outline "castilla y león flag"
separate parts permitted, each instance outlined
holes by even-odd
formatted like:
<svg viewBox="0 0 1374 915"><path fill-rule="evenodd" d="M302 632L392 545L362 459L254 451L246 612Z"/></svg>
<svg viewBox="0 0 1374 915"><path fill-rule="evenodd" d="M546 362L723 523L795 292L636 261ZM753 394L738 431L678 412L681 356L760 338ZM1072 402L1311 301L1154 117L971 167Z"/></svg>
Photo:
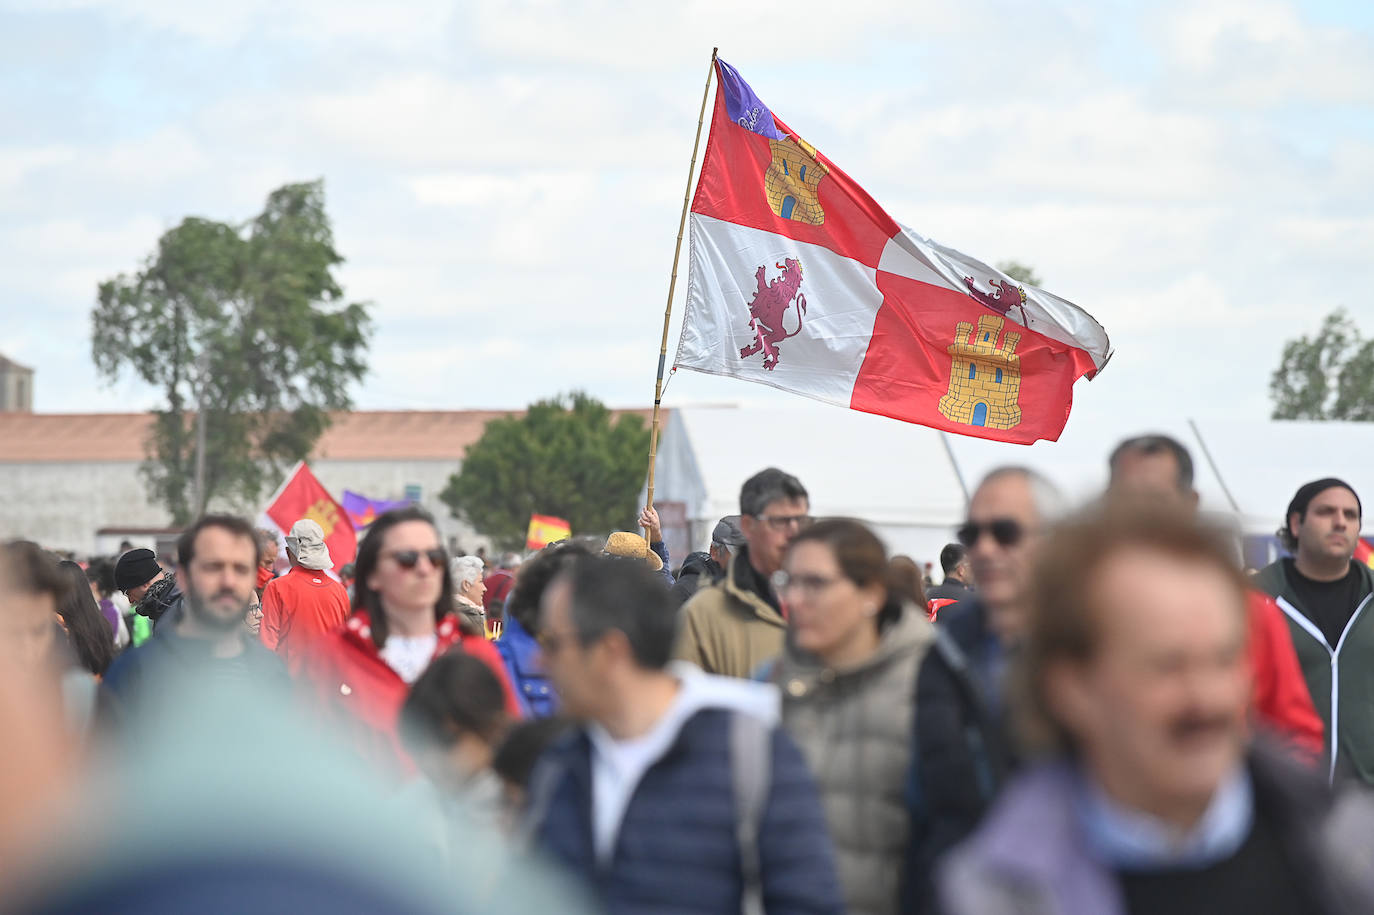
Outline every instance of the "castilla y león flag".
<svg viewBox="0 0 1374 915"><path fill-rule="evenodd" d="M674 366L755 381L831 403L962 434L1016 443L1058 438L1067 420L1075 380L1101 371L1113 352L1105 330L1082 308L1042 290L1021 285L994 268L900 226L844 172L781 122L728 64L717 59L718 90L700 177L691 209L691 259L687 307Z"/></svg>
<svg viewBox="0 0 1374 915"><path fill-rule="evenodd" d="M357 535L347 513L318 480L304 461L298 463L259 518L259 524L276 528L284 537L298 520L307 519L317 522L321 527L335 572L356 559Z"/></svg>

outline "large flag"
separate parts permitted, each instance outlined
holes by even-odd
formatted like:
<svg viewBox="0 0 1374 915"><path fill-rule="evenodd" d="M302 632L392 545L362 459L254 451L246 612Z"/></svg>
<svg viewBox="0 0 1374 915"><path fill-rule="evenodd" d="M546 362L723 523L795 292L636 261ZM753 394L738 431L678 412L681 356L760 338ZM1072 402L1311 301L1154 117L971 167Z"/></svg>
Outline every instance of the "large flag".
<svg viewBox="0 0 1374 915"><path fill-rule="evenodd" d="M259 518L259 524L279 532L284 538L296 521L303 519L315 520L322 528L335 573L356 558L357 540L354 527L347 513L318 480L303 460L293 469Z"/></svg>
<svg viewBox="0 0 1374 915"><path fill-rule="evenodd" d="M394 509L406 507L412 504L410 500L389 500L373 499L346 489L342 493L342 506L356 530L369 526L378 516Z"/></svg>
<svg viewBox="0 0 1374 915"><path fill-rule="evenodd" d="M717 59L718 84L711 129L691 213L691 259L687 307L674 366L762 383L831 403L967 435L1019 443L1058 438L1066 422L1076 379L1095 376L1111 356L1107 332L1083 309L1040 289L1019 284L994 268L900 226L851 178L778 119L731 66Z"/></svg>
<svg viewBox="0 0 1374 915"><path fill-rule="evenodd" d="M570 525L568 521L557 517L532 514L527 533L526 549L533 550L541 549L546 545L566 539L571 535Z"/></svg>

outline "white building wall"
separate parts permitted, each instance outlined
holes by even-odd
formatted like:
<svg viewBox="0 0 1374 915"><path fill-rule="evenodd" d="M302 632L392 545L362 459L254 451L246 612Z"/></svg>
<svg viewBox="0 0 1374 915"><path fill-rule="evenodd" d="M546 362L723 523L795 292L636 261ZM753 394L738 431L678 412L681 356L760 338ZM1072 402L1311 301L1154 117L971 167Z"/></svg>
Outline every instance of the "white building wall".
<svg viewBox="0 0 1374 915"><path fill-rule="evenodd" d="M109 545L98 541L96 531L105 528L160 528L172 524L167 510L150 502L137 462L49 462L45 463L0 463L0 539L28 538L52 549L68 550L82 555L109 551ZM358 461L320 460L311 465L318 478L337 499L345 488L378 499L403 499L407 483L421 487L421 505L434 515L446 543L453 542L467 552L491 544L451 516L448 507L438 499L450 475L458 471L459 461L435 460ZM130 537L138 545L152 545L148 538ZM242 512L254 518L264 505ZM213 504L216 509L232 508L226 505Z"/></svg>

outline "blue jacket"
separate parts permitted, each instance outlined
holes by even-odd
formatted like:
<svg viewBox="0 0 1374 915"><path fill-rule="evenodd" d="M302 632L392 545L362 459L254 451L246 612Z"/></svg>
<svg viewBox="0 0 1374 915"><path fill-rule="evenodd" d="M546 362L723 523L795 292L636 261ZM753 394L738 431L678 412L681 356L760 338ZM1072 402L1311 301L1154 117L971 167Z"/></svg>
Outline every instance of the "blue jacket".
<svg viewBox="0 0 1374 915"><path fill-rule="evenodd" d="M514 615L507 613L500 638L494 644L501 656L524 716L528 718L548 717L557 713L559 706L558 697L544 670L537 641L518 621Z"/></svg>
<svg viewBox="0 0 1374 915"><path fill-rule="evenodd" d="M724 915L740 911L743 889L729 742L732 715L744 713L716 705L699 709L687 717L668 749L644 774L627 806L608 865L599 864L594 847L592 816L592 742L582 729L553 746L539 764L554 771L548 802L539 821L533 824L535 837L548 853L587 880L611 914L634 913ZM772 774L758 838L763 901L768 915L843 912L843 903L831 845L815 784L797 747L782 730L772 728Z"/></svg>

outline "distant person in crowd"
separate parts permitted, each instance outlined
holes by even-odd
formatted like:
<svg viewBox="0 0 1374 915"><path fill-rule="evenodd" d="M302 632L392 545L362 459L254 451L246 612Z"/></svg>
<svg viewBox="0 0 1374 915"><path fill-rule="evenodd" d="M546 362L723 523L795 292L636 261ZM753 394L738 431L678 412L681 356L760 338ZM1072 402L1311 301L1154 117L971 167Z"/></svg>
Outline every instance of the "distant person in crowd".
<svg viewBox="0 0 1374 915"><path fill-rule="evenodd" d="M765 469L744 482L740 496L740 527L746 543L732 554L725 577L718 583L697 592L682 609L681 629L675 652L677 658L691 662L706 672L748 678L764 663L781 654L787 624L771 578L781 567L784 552L793 538L811 522L808 493L798 479L776 468Z"/></svg>
<svg viewBox="0 0 1374 915"><path fill-rule="evenodd" d="M940 612L936 642L919 671L916 686L915 742L917 753L909 794L914 800L910 857L905 878L905 912L930 912L935 863L946 851L970 834L991 804L1016 761L1006 723L1006 678L1009 665L1023 638L1027 621L1032 555L1041 542L1043 528L1062 511L1062 499L1051 482L1025 467L1008 466L994 469L978 485L968 506L968 519L958 530L959 541L967 548L978 590L973 596Z"/></svg>
<svg viewBox="0 0 1374 915"><path fill-rule="evenodd" d="M516 723L508 729L492 756L492 768L502 783L502 824L508 835L514 836L518 829L521 817L528 804L528 792L533 771L539 759L572 725L569 719L557 716L526 720Z"/></svg>
<svg viewBox="0 0 1374 915"><path fill-rule="evenodd" d="M1323 752L1324 726L1316 711L1299 663L1284 615L1272 598L1253 587L1247 594L1249 629L1247 645L1254 687L1254 707L1260 722L1315 759ZM1191 455L1183 445L1169 436L1152 434L1124 440L1114 451L1109 461L1110 481L1107 496L1114 500L1161 509L1171 507L1195 518L1200 498L1193 484L1194 471Z"/></svg>
<svg viewBox="0 0 1374 915"><path fill-rule="evenodd" d="M959 543L950 543L943 547L939 557L943 575L943 582L928 589L926 597L930 600L938 600L954 603L972 596L973 592L972 570L966 547Z"/></svg>
<svg viewBox="0 0 1374 915"><path fill-rule="evenodd" d="M126 594L135 613L151 622L154 629L164 617L175 619L182 606L182 593L174 574L163 569L152 550L140 547L124 553L117 562L115 572L116 587ZM140 640L135 633L134 643L140 645Z"/></svg>
<svg viewBox="0 0 1374 915"><path fill-rule="evenodd" d="M415 506L389 511L373 521L358 548L356 590L352 612L345 625L316 641L307 659L303 674L314 685L321 717L341 730L363 760L390 772L409 773L414 765L397 738L397 717L411 686L434 659L452 649L464 651L488 664L505 686L507 712L515 717L520 711L496 650L483 637L463 635L453 614L453 587L446 554L431 515Z"/></svg>
<svg viewBox="0 0 1374 915"><path fill-rule="evenodd" d="M520 554L513 552L505 552L501 556L496 569L486 576L485 581L486 588L483 602L489 626L499 633L499 625L503 624L506 601L513 586L521 560Z"/></svg>
<svg viewBox="0 0 1374 915"><path fill-rule="evenodd" d="M612 532L602 547L602 555L624 559L631 559L642 562L666 579L667 584L671 587L672 581L671 573L667 571L663 556L667 551L659 552L651 548L651 543L638 534L629 532Z"/></svg>
<svg viewBox="0 0 1374 915"><path fill-rule="evenodd" d="M486 613L483 601L486 587L483 575L484 567L482 561L475 556L458 556L450 560L450 571L454 584L454 606L458 620L466 634L488 636Z"/></svg>
<svg viewBox="0 0 1374 915"><path fill-rule="evenodd" d="M902 911L902 882L911 847L911 808L906 789L913 756L917 672L935 637L923 603L911 600L906 584L894 588L884 545L866 526L852 519L823 520L799 534L788 548L778 588L789 609L790 639L769 678L783 690L783 725L802 750L818 784L845 897L845 909L850 915L895 914ZM915 575L919 586L919 568L913 562L906 575Z"/></svg>
<svg viewBox="0 0 1374 915"><path fill-rule="evenodd" d="M558 709L558 696L548 678L539 644L541 630L540 604L545 590L554 577L576 559L593 555L589 549L577 541L561 541L549 545L523 562L508 600L506 618L500 639L495 642L525 717L543 718L555 714Z"/></svg>
<svg viewBox="0 0 1374 915"><path fill-rule="evenodd" d="M904 555L897 555L888 560L888 569L886 583L899 595L902 600L916 605L925 610L927 606L925 595L926 591L920 566L911 557ZM933 620L928 611L927 616Z"/></svg>
<svg viewBox="0 0 1374 915"><path fill-rule="evenodd" d="M720 581L733 553L746 544L740 525L740 515L729 515L720 519L714 527L708 551L691 553L684 561L671 590L676 605L680 607L700 589Z"/></svg>
<svg viewBox="0 0 1374 915"><path fill-rule="evenodd" d="M356 568L355 563L346 563L339 571L339 578L340 582L345 588L349 596L351 606L354 595L356 576Z"/></svg>
<svg viewBox="0 0 1374 915"><path fill-rule="evenodd" d="M1330 775L1352 775L1366 784L1374 784L1374 611L1374 573L1368 565L1352 560L1362 522L1362 503L1352 487L1339 479L1325 478L1301 486L1289 504L1280 538L1292 555L1265 567L1252 581L1276 599L1287 618L1290 636L1316 709L1324 722Z"/></svg>
<svg viewBox="0 0 1374 915"><path fill-rule="evenodd" d="M940 876L941 911L953 915L1048 911L1070 915L1126 915L1130 913L1350 913L1374 911L1367 856L1348 851L1374 847L1374 814L1369 797L1345 798L1334 811L1318 774L1248 741L1247 585L1235 564L1233 546L1177 511L1109 510L1107 514L1077 519L1052 531L1037 564L1024 633L1023 729L1048 756L1014 777L973 837L947 859Z"/></svg>
<svg viewBox="0 0 1374 915"><path fill-rule="evenodd" d="M250 599L248 608L245 618L245 627L251 636L260 640L262 617L262 606L261 599L255 591Z"/></svg>
<svg viewBox="0 0 1374 915"><path fill-rule="evenodd" d="M116 591L114 573L114 564L108 559L100 558L92 561L85 571L89 587L101 613L109 624L113 635L113 643L116 651L121 651L129 644L130 636L122 615L113 598Z"/></svg>
<svg viewBox="0 0 1374 915"><path fill-rule="evenodd" d="M543 641L547 665L568 713L583 724L544 755L531 781L530 822L539 845L557 861L585 879L610 913L648 912L707 913L815 913L844 911L830 845L814 784L798 749L777 724L777 691L768 685L705 676L689 665L669 666L677 615L657 573L641 564L600 557L578 561L546 590L543 599Z"/></svg>
<svg viewBox="0 0 1374 915"><path fill-rule="evenodd" d="M66 584L57 606L57 613L72 649L81 666L96 677L102 677L115 657L114 641L109 622L101 612L90 588L86 573L77 563L65 560L59 563L59 570Z"/></svg>
<svg viewBox="0 0 1374 915"><path fill-rule="evenodd" d="M279 544L277 532L266 528L258 528L256 532L259 543L259 559L256 590L259 597L263 595L265 587L275 578L275 568L279 555Z"/></svg>
<svg viewBox="0 0 1374 915"><path fill-rule="evenodd" d="M255 591L258 550L255 531L247 521L233 515L207 514L196 521L179 537L177 575L186 590L180 613L159 626L151 639L121 656L108 670L102 687L103 714L114 723L155 702L174 701L180 681L195 679L229 688L249 682L288 693L287 679L281 661L248 634L244 620Z"/></svg>
<svg viewBox="0 0 1374 915"><path fill-rule="evenodd" d="M349 602L345 588L326 573L333 565L321 526L313 520L301 519L294 523L286 539L286 549L291 568L281 577L269 581L263 592L260 637L263 644L280 655L293 675L299 672L304 659L316 642L343 624L349 614Z"/></svg>
<svg viewBox="0 0 1374 915"><path fill-rule="evenodd" d="M461 854L463 828L468 817L493 827L502 825L502 783L492 769L493 753L509 726L503 683L482 660L457 650L435 659L413 686L400 711L399 730L401 741L430 785L429 800L446 815L446 855Z"/></svg>

